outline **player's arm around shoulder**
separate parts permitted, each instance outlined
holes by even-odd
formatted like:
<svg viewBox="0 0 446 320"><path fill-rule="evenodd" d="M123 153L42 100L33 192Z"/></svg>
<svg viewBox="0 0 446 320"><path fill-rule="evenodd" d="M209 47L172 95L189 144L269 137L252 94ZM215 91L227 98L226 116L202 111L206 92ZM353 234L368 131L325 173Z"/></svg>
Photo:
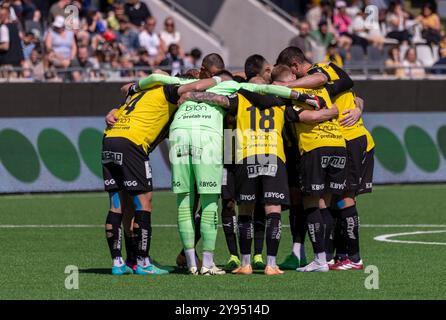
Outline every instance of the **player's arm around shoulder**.
<svg viewBox="0 0 446 320"><path fill-rule="evenodd" d="M178 94L181 95L188 92L197 91L204 91L220 83L221 82L221 78L216 76L214 77L200 80L196 81L186 84L180 86L178 90Z"/></svg>
<svg viewBox="0 0 446 320"><path fill-rule="evenodd" d="M299 106L287 107L287 120L293 122L300 122L312 124L313 123L319 123L327 121L332 119L338 117L339 112L337 107L333 104L330 108L326 108L318 110L307 110Z"/></svg>
<svg viewBox="0 0 446 320"><path fill-rule="evenodd" d="M221 95L209 92L203 92L189 91L182 94L178 102L179 106L180 105L187 101L192 101L200 103L206 103L211 105L215 105L229 110L231 104L229 96Z"/></svg>
<svg viewBox="0 0 446 320"><path fill-rule="evenodd" d="M350 127L356 124L362 116L363 111L364 107L364 101L363 99L359 97L355 97L355 103L356 107L352 109L345 110L342 114L342 118L339 122L341 126L346 127Z"/></svg>
<svg viewBox="0 0 446 320"><path fill-rule="evenodd" d="M275 82L272 84L279 85L283 85L289 88L296 88L296 87L308 89L312 89L320 87L325 85L328 81L329 80L327 76L323 73L313 73L315 74L310 74L303 77L299 79L289 82Z"/></svg>

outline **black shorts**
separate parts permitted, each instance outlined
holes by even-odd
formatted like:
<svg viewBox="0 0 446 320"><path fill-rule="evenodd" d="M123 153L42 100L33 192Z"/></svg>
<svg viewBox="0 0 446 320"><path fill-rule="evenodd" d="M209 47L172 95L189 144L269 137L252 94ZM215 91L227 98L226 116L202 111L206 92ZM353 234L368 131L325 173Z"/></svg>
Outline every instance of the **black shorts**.
<svg viewBox="0 0 446 320"><path fill-rule="evenodd" d="M296 149L285 149L286 161L286 166L288 177L288 183L290 188L295 187L295 188L299 188L299 183L298 185L299 179L299 165L301 156L300 156L298 148L296 146Z"/></svg>
<svg viewBox="0 0 446 320"><path fill-rule="evenodd" d="M373 183L374 161L374 153L375 149L374 148L372 149L366 153L365 160L364 164L362 168L361 175L360 186L357 192L357 194L372 193Z"/></svg>
<svg viewBox="0 0 446 320"><path fill-rule="evenodd" d="M302 154L299 170L299 184L303 193L306 195L321 195L325 193L329 193L341 195L345 192L346 176L346 171L347 153L345 148L341 147L321 147Z"/></svg>
<svg viewBox="0 0 446 320"><path fill-rule="evenodd" d="M111 138L104 138L103 142L102 157L103 177L105 190L109 192L125 190L131 192L150 192L153 190L152 179L152 174L148 156L141 147L137 145L125 138L120 138L115 137Z"/></svg>
<svg viewBox="0 0 446 320"><path fill-rule="evenodd" d="M265 164L261 164L253 157L249 157L242 163L235 165L235 188L237 196L236 200L240 203L258 202L263 204L267 203L288 206L289 204L289 194L287 172L285 164L280 158L273 158L277 161L271 161Z"/></svg>
<svg viewBox="0 0 446 320"><path fill-rule="evenodd" d="M233 164L227 164L229 165L224 165L222 182L221 197L224 200L235 200L235 175L234 171L235 169L235 165Z"/></svg>
<svg viewBox="0 0 446 320"><path fill-rule="evenodd" d="M346 142L347 155L346 180L346 191L352 191L356 194L371 192L373 175L374 159L373 160L374 149L367 153L367 137L364 135Z"/></svg>

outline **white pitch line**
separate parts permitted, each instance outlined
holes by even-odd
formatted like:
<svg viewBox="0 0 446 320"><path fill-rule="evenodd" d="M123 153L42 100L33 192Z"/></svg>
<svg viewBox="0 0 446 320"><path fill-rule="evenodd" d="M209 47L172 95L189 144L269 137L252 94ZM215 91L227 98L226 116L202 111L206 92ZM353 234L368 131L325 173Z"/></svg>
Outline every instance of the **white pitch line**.
<svg viewBox="0 0 446 320"><path fill-rule="evenodd" d="M0 229L2 228L6 229L13 228L102 228L104 225L82 224L47 224L49 225L41 224L30 224L26 225L14 224L6 224L0 225ZM446 225L437 224L365 224L360 227L369 228L416 228L420 227L427 228L446 228ZM178 226L175 224L155 224L151 227L168 228L175 228ZM289 225L283 225L283 227L289 227ZM221 225L218 226L221 227Z"/></svg>
<svg viewBox="0 0 446 320"><path fill-rule="evenodd" d="M390 239L390 238L402 236L413 235L423 234L427 234L446 233L446 230L432 230L428 231L420 231L410 232L391 234L379 235L381 236L374 237L374 240L378 241L394 243L415 244L437 245L446 245L446 242L436 242L420 241L402 240L398 240Z"/></svg>

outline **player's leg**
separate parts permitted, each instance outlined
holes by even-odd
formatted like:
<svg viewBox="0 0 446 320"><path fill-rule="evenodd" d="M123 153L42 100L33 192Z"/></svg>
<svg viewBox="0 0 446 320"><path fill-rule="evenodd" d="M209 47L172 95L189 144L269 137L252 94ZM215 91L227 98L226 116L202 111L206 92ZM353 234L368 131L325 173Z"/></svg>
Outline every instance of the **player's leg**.
<svg viewBox="0 0 446 320"><path fill-rule="evenodd" d="M333 263L334 240L335 221L335 217L331 208L331 203L332 195L329 193L325 193L321 199L320 198L319 206L323 220L324 232L326 258L329 265Z"/></svg>
<svg viewBox="0 0 446 320"><path fill-rule="evenodd" d="M275 158L271 158L268 163L262 167L263 175L259 177L262 192L261 193L261 199L258 199L258 202L265 203L266 223L266 237L267 261L264 273L267 275L278 275L283 273L277 265L276 260L282 232L282 227L281 216L282 206L290 206L290 199L287 173L285 163L277 157Z"/></svg>
<svg viewBox="0 0 446 320"><path fill-rule="evenodd" d="M103 139L102 162L104 185L105 190L109 195L109 209L106 217L105 226L105 233L107 242L112 260L112 269L111 271L113 275L120 275L133 273L132 269L126 266L122 257L122 242L121 238L122 234L122 230L121 226L122 222L122 206L119 195L119 192L122 187L123 180L122 177L122 167L120 166L120 162L116 155L120 148L120 146L116 139Z"/></svg>
<svg viewBox="0 0 446 320"><path fill-rule="evenodd" d="M240 266L240 261L238 253L237 240L237 233L238 233L236 212L235 208L236 204L235 197L235 189L234 166L231 164L225 166L223 170L222 186L221 195L222 201L221 218L226 242L230 256L225 266L225 269L232 271Z"/></svg>
<svg viewBox="0 0 446 320"><path fill-rule="evenodd" d="M347 257L339 258L336 264L330 268L336 270L363 269L363 264L360 257L359 246L359 218L356 206L356 196L364 185L362 181L367 168L367 138L365 135L358 138L348 141L346 145L347 158L346 171L346 190L336 203L339 214L339 221L340 231L342 238L337 242L345 247L336 252L342 255L342 249L346 249L345 252Z"/></svg>
<svg viewBox="0 0 446 320"><path fill-rule="evenodd" d="M292 251L279 266L281 269L288 270L296 270L297 268L305 266L307 263L304 243L307 230L306 218L303 205L301 191L296 187L290 187L290 194L291 204L289 210L289 220L293 244Z"/></svg>
<svg viewBox="0 0 446 320"><path fill-rule="evenodd" d="M267 203L265 204L266 220L266 236L267 258L266 266L264 272L267 275L276 275L283 274L283 270L282 272L277 265L276 260L277 255L281 237L281 231L282 227L281 218L281 204L275 204Z"/></svg>
<svg viewBox="0 0 446 320"><path fill-rule="evenodd" d="M172 183L173 191L177 196L178 224L178 229L185 255L189 272L194 275L198 275L198 267L195 255L195 242L194 219L194 214L193 210L195 199L194 185L195 183L190 152L191 138L188 130L177 129L170 132L169 140L170 142L170 158L172 170Z"/></svg>
<svg viewBox="0 0 446 320"><path fill-rule="evenodd" d="M196 247L201 237L200 227L201 219L201 212L200 198L195 187L194 196L194 202L192 211L194 214L194 226L195 238L194 242ZM178 268L182 269L187 268L187 261L185 252L183 247L176 259L176 263ZM198 257L197 253L195 253L196 259L196 265L201 269L201 261Z"/></svg>
<svg viewBox="0 0 446 320"><path fill-rule="evenodd" d="M251 162L245 159L245 163L236 164L234 169L235 177L235 192L237 197L238 209L238 221L239 243L241 258L241 266L232 271L235 274L252 274L251 257L251 250L254 233L253 215L257 198L257 182L256 165L250 165L246 164Z"/></svg>
<svg viewBox="0 0 446 320"><path fill-rule="evenodd" d="M263 260L262 254L263 250L263 246L265 238L266 226L266 220L265 206L261 203L257 201L255 207L253 216L254 234L254 247L253 268L256 270L261 270L265 269L266 265Z"/></svg>
<svg viewBox="0 0 446 320"><path fill-rule="evenodd" d="M326 173L321 161L324 155L320 148L319 148L306 153L302 156L299 171L301 188L304 196L303 199L304 210L306 218L309 238L311 242L314 254L314 260L306 266L298 269L296 271L307 272L325 272L329 270L326 260L324 236L324 223L322 214L320 208L320 202L326 187L325 179Z"/></svg>
<svg viewBox="0 0 446 320"><path fill-rule="evenodd" d="M222 138L220 134L200 131L192 131L192 142L191 155L193 172L197 187L197 190L200 195L200 199L202 211L200 227L201 229L201 237L203 244L203 264L199 272L204 275L222 275L226 272L216 267L213 257L217 235L218 215L218 202L221 191L221 185L223 173L223 151Z"/></svg>
<svg viewBox="0 0 446 320"><path fill-rule="evenodd" d="M253 214L255 206L255 202L243 201L245 202L239 202L238 209L238 220L239 240L239 244L241 256L241 266L237 268L232 271L233 274L240 274L247 275L252 274L251 257L251 250L253 238Z"/></svg>
<svg viewBox="0 0 446 320"><path fill-rule="evenodd" d="M135 233L133 231L133 224L135 208L131 195L128 192L122 191L120 193L120 200L122 204L122 211L123 217L122 224L124 231L124 241L126 252L126 265L133 269L135 272L137 265L136 254L137 246L137 242Z"/></svg>

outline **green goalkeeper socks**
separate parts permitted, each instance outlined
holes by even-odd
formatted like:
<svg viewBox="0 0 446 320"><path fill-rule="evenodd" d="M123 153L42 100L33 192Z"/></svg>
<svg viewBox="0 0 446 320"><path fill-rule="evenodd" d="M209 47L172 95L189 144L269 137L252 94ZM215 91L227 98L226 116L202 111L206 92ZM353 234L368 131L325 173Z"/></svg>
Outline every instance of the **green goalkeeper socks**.
<svg viewBox="0 0 446 320"><path fill-rule="evenodd" d="M201 236L203 243L203 251L209 251L211 252L215 250L215 246L217 235L218 217L217 213L218 209L218 194L201 194L200 199L202 206L201 229Z"/></svg>
<svg viewBox="0 0 446 320"><path fill-rule="evenodd" d="M178 219L178 227L181 241L185 250L190 249L194 249L195 245L194 219L192 210L194 199L194 194L187 193L177 194Z"/></svg>

